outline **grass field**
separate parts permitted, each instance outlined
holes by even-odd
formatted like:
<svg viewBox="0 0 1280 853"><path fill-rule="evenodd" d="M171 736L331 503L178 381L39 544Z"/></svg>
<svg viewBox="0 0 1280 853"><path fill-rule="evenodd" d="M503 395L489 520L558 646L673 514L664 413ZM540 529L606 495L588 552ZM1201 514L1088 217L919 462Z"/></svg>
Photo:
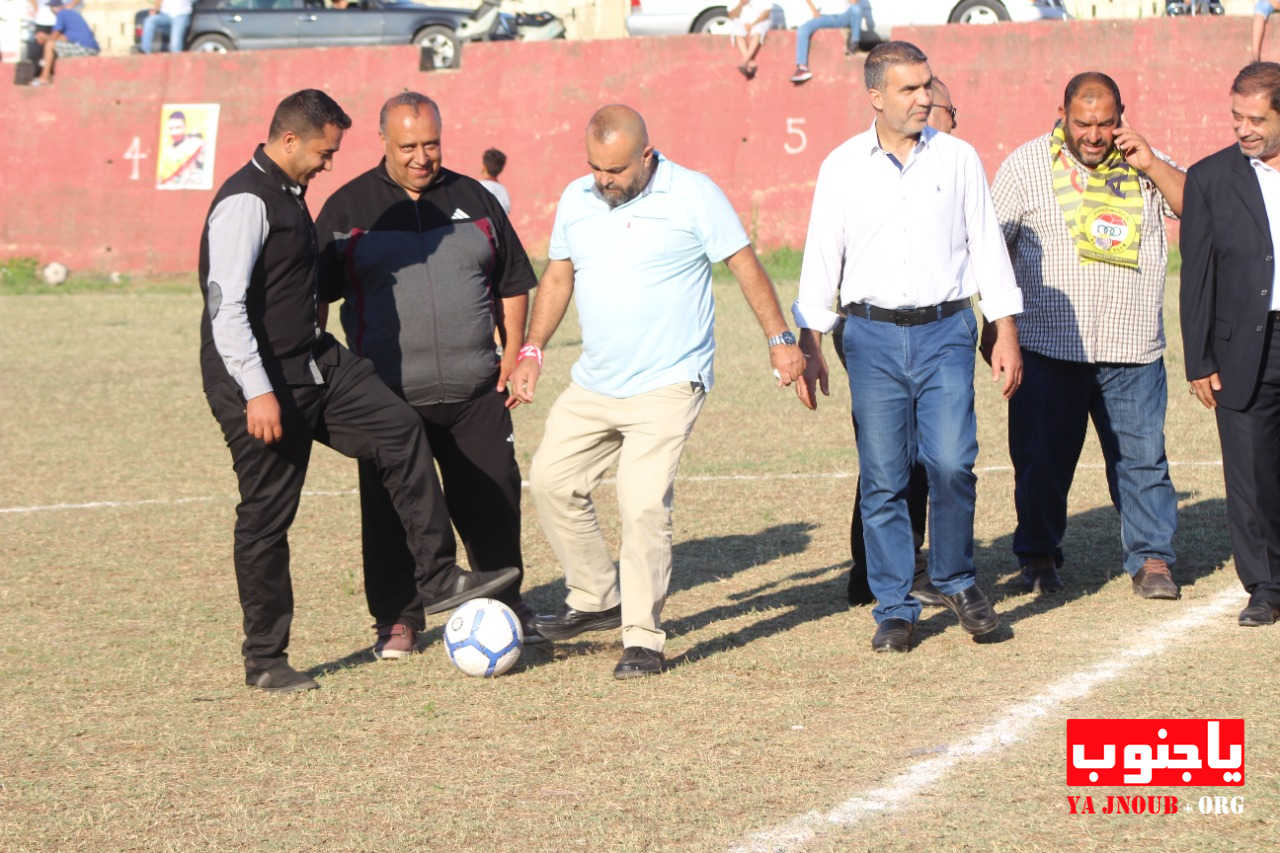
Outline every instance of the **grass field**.
<svg viewBox="0 0 1280 853"><path fill-rule="evenodd" d="M201 393L196 361L199 300L193 285L132 283L71 293L7 292L0 296L0 454L0 850L722 850L726 849L1233 850L1275 839L1280 780L1275 674L1280 629L1239 629L1234 617L1245 600L1231 565L1213 420L1185 393L1172 297L1166 313L1170 333L1168 443L1181 510L1175 573L1185 596L1179 602L1145 601L1131 595L1095 440L1089 438L1072 497L1064 594L1039 599L1011 592L1013 512L1003 401L980 369L977 552L980 579L1013 631L1004 642L975 644L948 613L926 610L919 645L909 656L872 655L870 610L843 604L855 459L845 387L837 380L816 414L802 411L791 392L774 389L762 337L732 283L718 282L718 380L683 459L675 509L675 576L665 614L671 670L659 678L621 683L609 677L621 649L614 633L527 652L515 672L491 681L464 678L447 663L433 616L424 654L400 662L374 662L361 582L354 464L319 447L291 539L297 607L290 660L318 677L322 690L277 698L242 687L239 618L230 557L235 487L227 453ZM1065 786L1064 721L1069 717L1245 717L1247 737L1244 789L1070 789ZM550 347L538 401L516 412L517 446L525 468L577 349L578 333L568 324ZM1067 794L1177 794L1182 810L1177 816L1068 815ZM560 573L526 502L527 596L539 610L554 608L565 593ZM1221 793L1244 795L1244 814L1200 816L1195 799ZM616 505L608 487L598 497L606 527L616 543Z"/></svg>

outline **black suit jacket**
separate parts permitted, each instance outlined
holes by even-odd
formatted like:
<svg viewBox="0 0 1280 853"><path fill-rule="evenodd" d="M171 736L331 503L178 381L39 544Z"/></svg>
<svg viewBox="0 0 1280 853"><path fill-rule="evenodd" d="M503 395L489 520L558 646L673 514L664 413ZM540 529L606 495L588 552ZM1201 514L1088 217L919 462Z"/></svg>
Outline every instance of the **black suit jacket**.
<svg viewBox="0 0 1280 853"><path fill-rule="evenodd" d="M1266 209L1253 165L1235 144L1194 164L1187 173L1180 239L1182 258L1180 311L1187 379L1192 380L1219 373L1223 388L1216 395L1218 404L1234 411L1246 408L1253 397L1261 372L1275 266L1275 254Z"/></svg>

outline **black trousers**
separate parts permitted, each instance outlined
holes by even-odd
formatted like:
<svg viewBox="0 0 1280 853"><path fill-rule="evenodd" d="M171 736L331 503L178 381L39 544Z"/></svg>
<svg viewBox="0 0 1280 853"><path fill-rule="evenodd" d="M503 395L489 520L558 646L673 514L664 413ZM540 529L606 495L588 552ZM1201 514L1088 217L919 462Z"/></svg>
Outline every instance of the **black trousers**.
<svg viewBox="0 0 1280 853"><path fill-rule="evenodd" d="M852 604L867 604L874 600L867 579L865 542L861 512L861 477L857 481L850 532L851 566L847 592L848 601ZM912 466L909 482L907 501L916 552L924 545L927 517L928 491L927 471L924 466L918 463ZM832 340L841 365L846 367L843 346L844 321L843 316L831 332ZM856 436L857 423L855 418L853 424Z"/></svg>
<svg viewBox="0 0 1280 853"><path fill-rule="evenodd" d="M234 561L244 624L243 652L248 669L264 668L285 657L294 605L289 567L288 531L297 510L314 440L373 465L403 522L415 570L424 582L453 568L453 536L428 442L417 414L379 380L371 363L332 341L315 359L325 384L277 388L276 395L282 410L283 438L270 446L247 434L244 395L230 379L206 384L206 396L230 449L240 492L234 539Z"/></svg>
<svg viewBox="0 0 1280 853"><path fill-rule="evenodd" d="M1216 413L1223 456L1228 524L1238 576L1253 600L1263 600L1280 606L1280 315L1273 313L1257 392L1247 408L1237 411L1217 406Z"/></svg>
<svg viewBox="0 0 1280 853"><path fill-rule="evenodd" d="M506 567L523 567L521 548L521 476L515 456L512 421L503 393L491 390L467 402L415 406L440 471L448 514L462 539L471 570L490 571ZM424 602L437 597L450 576L441 575L438 584L415 584L413 556L406 544L405 532L386 489L372 464L360 463L363 562L366 595L371 615L378 624L402 623L421 631L425 625ZM521 601L520 579L495 597L512 607Z"/></svg>

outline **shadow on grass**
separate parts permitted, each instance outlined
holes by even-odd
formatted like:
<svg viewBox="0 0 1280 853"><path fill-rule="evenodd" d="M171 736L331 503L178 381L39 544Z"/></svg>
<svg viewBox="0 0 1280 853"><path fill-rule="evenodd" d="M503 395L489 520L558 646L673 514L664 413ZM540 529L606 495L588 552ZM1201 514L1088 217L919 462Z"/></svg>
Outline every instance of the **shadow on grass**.
<svg viewBox="0 0 1280 853"><path fill-rule="evenodd" d="M320 676L332 674L347 669L379 662L373 653L373 646L368 646L355 651L343 657L314 666L306 670L306 674L314 678ZM414 648L414 654L423 653L427 648L442 640L442 627L429 631L425 631L418 634Z"/></svg>
<svg viewBox="0 0 1280 853"><path fill-rule="evenodd" d="M672 551L673 568L668 594L727 579L738 573L806 550L811 540L810 532L817 526L807 522L794 522L772 526L756 534L734 534L674 543ZM557 580L524 590L523 595L535 610L542 612L558 610L565 598L567 590L562 576ZM738 597L756 594L750 591L734 595ZM775 585L780 582L771 583L760 589Z"/></svg>
<svg viewBox="0 0 1280 853"><path fill-rule="evenodd" d="M736 574L784 557L802 553L808 548L815 525L806 521L773 525L755 534L733 534L680 542L673 545L673 568L668 594L724 580ZM620 649L619 632L613 631L582 635L582 640L527 647L518 669L531 669L570 656L595 654L608 649ZM838 566L802 572L728 597L732 600L752 597L751 606L785 606L797 597L796 587L788 586L790 582L816 577ZM564 588L563 579L525 591L527 596L545 600L558 591L552 610L563 600ZM709 612L717 614L709 621L740 616L744 605L726 605ZM685 619L663 625L671 632L683 633L695 629ZM821 614L807 605L786 628ZM822 608L822 601L839 602L824 593L808 603ZM779 604L764 605L759 596L770 590L777 590L766 597ZM690 652L686 652L672 663L688 660ZM725 641L730 648L734 643L731 638Z"/></svg>
<svg viewBox="0 0 1280 853"><path fill-rule="evenodd" d="M1063 547L1066 558L1061 572L1066 588L1060 593L1029 598L1006 610L998 606L1007 599L1027 597L1012 586L1019 570L1012 552L1012 533L974 548L979 582L990 595L1002 619L1002 629L975 641L989 643L1009 640L1017 623L1099 592L1109 581L1123 574L1118 512L1106 505L1070 516ZM669 661L669 666L691 663L789 630L811 620L823 618L847 608L847 575L831 573L849 564L844 562L801 571L727 596L727 603L664 624L670 634L687 634L717 622L759 612L763 619L701 642ZM735 534L678 542L673 548L672 593L727 579L736 574L807 550L814 525L805 521L774 525L754 534ZM1232 556L1223 498L1213 498L1180 507L1174 578L1181 586L1192 584L1220 569ZM530 670L569 657L594 654L619 647L617 632L598 632L575 642L527 646L516 671ZM947 630L959 630L957 618L947 609L931 608L923 613L916 630L917 645ZM309 669L312 677L376 661L368 647L341 658ZM558 606L566 590L562 579L527 590L525 595ZM418 651L440 640L440 628L419 636ZM1178 602L1151 602L1151 606L1177 611ZM861 611L870 617L870 608L856 607ZM869 639L872 629L869 617L866 626Z"/></svg>
<svg viewBox="0 0 1280 853"><path fill-rule="evenodd" d="M691 663L718 653L742 647L753 641L782 633L810 621L828 616L846 609L848 605L844 593L844 578L840 575L832 575L827 580L812 580L842 567L842 562L820 568L796 573L784 579L732 597L740 601L711 608L690 616L668 622L663 626L672 634L683 634L692 632L719 621L734 619L753 612L760 612L765 618L738 629L700 642L668 662L670 666ZM793 581L814 581L797 585Z"/></svg>
<svg viewBox="0 0 1280 853"><path fill-rule="evenodd" d="M1062 592L1032 597L1007 610L999 610L1004 623L1012 625L1025 618L1041 614L1098 592L1113 579L1127 575L1123 567L1119 514L1112 506L1103 506L1070 516L1063 543L1064 563L1060 571L1065 587ZM1225 524L1225 501L1221 498L1212 498L1179 507L1178 528L1174 543L1176 559L1171 573L1180 586L1191 585L1219 570L1231 558L1231 544ZM1014 585L1019 575L1011 533L975 550L979 582L997 605L1006 598L1027 596ZM933 612L925 622L934 622L940 617L947 624L956 622L950 611ZM1152 602L1152 606L1179 606L1174 602ZM928 632L929 627L922 623L918 627Z"/></svg>
<svg viewBox="0 0 1280 853"><path fill-rule="evenodd" d="M1001 629L975 641L985 643L1003 642L1013 637L1013 626L1024 619L1034 617L1096 593L1117 576L1124 575L1118 513L1108 505L1071 516L1063 546L1066 558L1062 574L1066 588L1060 593L1029 598L1006 610L998 606L1004 599L1027 597L1011 588L1019 570L1012 552L1012 533L975 548L975 560L982 589L990 591L1002 619ZM737 618L759 610L768 615L745 627L702 641L671 660L671 665L689 663L787 631L808 621L829 616L848 607L846 575L842 573L814 582L806 583L845 566L847 562L804 571L728 597L734 601L666 624L670 633L689 633L718 621ZM1225 500L1215 498L1180 507L1174 576L1179 585L1191 585L1221 568L1231 556L1229 535L1225 526ZM945 608L926 609L917 625L916 644L948 630L959 630L957 618ZM749 538L761 540L763 553L768 553L771 532L797 525L780 525ZM727 537L682 543L694 553ZM1167 607L1172 615L1179 607L1178 602L1151 602L1150 607ZM870 607L856 607L861 611L870 617ZM795 551L782 548L778 556ZM873 628L867 619L868 639Z"/></svg>

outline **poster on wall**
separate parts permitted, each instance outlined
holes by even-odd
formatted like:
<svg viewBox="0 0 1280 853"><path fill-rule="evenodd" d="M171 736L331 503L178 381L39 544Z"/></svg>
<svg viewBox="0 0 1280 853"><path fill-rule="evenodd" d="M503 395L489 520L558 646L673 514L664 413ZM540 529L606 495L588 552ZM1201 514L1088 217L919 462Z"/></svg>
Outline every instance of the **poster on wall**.
<svg viewBox="0 0 1280 853"><path fill-rule="evenodd" d="M166 104L162 106L159 151L157 162L157 190L209 190L213 188L213 175L220 104Z"/></svg>

